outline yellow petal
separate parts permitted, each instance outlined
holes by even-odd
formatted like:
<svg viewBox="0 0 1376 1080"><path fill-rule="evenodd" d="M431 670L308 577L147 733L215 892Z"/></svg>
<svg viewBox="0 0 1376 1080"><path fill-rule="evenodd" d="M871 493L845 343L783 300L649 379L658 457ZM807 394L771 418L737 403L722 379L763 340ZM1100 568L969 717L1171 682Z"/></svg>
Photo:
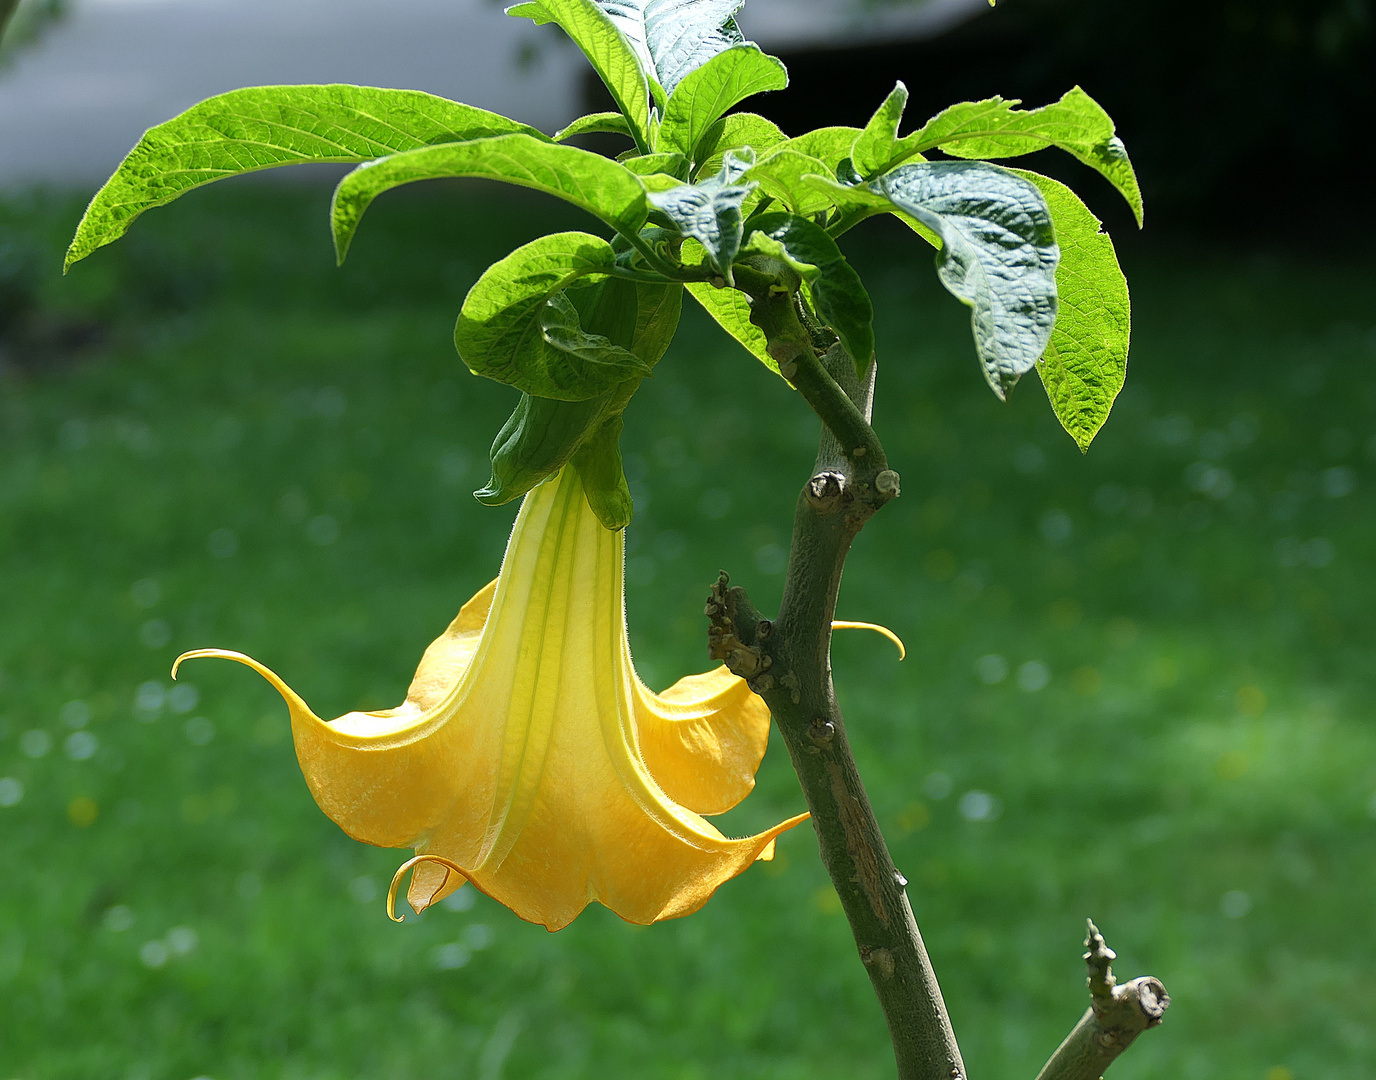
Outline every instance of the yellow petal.
<svg viewBox="0 0 1376 1080"><path fill-rule="evenodd" d="M642 753L649 769L668 797L703 815L722 813L738 804L754 788L755 776L768 744L770 716L766 703L724 665L712 671L683 678L659 696L635 680L636 708Z"/></svg>
<svg viewBox="0 0 1376 1080"><path fill-rule="evenodd" d="M831 625L832 629L863 629L876 632L890 640L898 648L900 661L906 658L906 649L904 644L897 634L887 627L877 624L866 622L844 621L833 621Z"/></svg>
<svg viewBox="0 0 1376 1080"><path fill-rule="evenodd" d="M728 809L748 793L768 736L768 711L740 680L722 669L684 680L660 696L642 686L631 663L624 622L624 535L604 530L590 509L575 471L570 468L526 496L498 580L476 596L427 652L403 706L382 712L352 713L324 724L270 671L242 655L204 651L250 663L281 691L291 711L298 758L318 805L350 835L382 846L406 846L443 860L418 864L408 896L419 911L469 880L525 918L557 930L595 899L632 922L646 923L691 912L704 904L719 885L773 852L774 837L806 818L795 817L753 837L727 839L700 815Z"/></svg>

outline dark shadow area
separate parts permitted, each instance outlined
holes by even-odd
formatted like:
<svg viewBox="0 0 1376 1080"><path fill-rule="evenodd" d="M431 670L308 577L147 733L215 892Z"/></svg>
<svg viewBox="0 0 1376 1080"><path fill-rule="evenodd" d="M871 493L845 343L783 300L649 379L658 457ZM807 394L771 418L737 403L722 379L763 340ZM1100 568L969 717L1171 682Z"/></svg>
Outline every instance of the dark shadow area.
<svg viewBox="0 0 1376 1080"><path fill-rule="evenodd" d="M1376 107L1376 6L1369 0L1234 0L1217 4L1169 0L1005 0L997 10L928 41L801 52L783 56L792 78L789 90L753 99L746 107L767 115L791 135L831 124L862 125L898 78L911 90L905 132L951 103L1000 95L1021 98L1027 107L1047 104L1078 83L1110 112L1134 160L1145 193L1152 233L1182 228L1235 242L1239 238L1313 242L1314 226L1323 227L1323 244L1360 243L1342 208L1370 186L1374 154L1368 133ZM1062 154L1029 165L1073 182L1116 235L1130 228L1130 215L1109 189Z"/></svg>

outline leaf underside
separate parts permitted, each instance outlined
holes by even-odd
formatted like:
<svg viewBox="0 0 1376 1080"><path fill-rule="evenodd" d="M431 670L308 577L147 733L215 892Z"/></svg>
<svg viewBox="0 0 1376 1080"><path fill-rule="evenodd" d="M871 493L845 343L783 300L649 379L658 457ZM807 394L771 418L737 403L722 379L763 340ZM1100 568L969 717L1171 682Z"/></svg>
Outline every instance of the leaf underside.
<svg viewBox="0 0 1376 1080"><path fill-rule="evenodd" d="M670 95L689 73L725 50L745 40L733 20L745 0L594 0L636 51L647 74Z"/></svg>
<svg viewBox="0 0 1376 1080"><path fill-rule="evenodd" d="M941 283L972 309L972 325L977 353L989 385L1000 398L1039 360L1050 338L1057 313L1056 269L1059 257L1051 216L1040 189L1008 170L979 162L929 162L903 166L870 185L871 190L890 199L894 206L919 221L942 241L937 261Z"/></svg>

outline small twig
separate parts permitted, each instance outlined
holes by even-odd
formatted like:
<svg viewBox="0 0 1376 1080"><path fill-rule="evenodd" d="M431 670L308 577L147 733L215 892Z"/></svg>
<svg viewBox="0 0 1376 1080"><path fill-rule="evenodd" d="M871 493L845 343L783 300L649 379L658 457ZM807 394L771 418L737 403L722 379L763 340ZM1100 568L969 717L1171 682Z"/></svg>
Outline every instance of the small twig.
<svg viewBox="0 0 1376 1080"><path fill-rule="evenodd" d="M866 418L822 362L812 352L803 352L795 358L792 369L785 374L838 441L846 457L852 459L867 457L876 465L876 473L886 468L882 446ZM837 344L832 350L839 351L850 361Z"/></svg>
<svg viewBox="0 0 1376 1080"><path fill-rule="evenodd" d="M1116 955L1107 945L1094 923L1090 920L1085 945L1091 1006L1040 1072L1036 1080L1099 1080L1107 1069L1143 1031L1160 1024L1171 1001L1163 985L1156 977L1144 976L1119 986L1110 966Z"/></svg>

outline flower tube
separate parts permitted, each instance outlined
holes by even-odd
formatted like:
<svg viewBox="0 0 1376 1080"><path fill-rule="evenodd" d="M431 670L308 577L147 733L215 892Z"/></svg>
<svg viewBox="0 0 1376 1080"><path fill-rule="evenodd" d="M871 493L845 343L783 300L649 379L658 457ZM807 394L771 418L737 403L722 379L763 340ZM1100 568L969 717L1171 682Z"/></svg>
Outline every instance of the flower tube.
<svg viewBox="0 0 1376 1080"><path fill-rule="evenodd" d="M772 859L776 836L805 819L801 814L749 838L728 839L703 817L730 809L749 793L768 739L769 715L765 704L724 667L684 679L660 695L642 685L632 665L624 617L624 533L607 531L589 508L577 470L569 466L525 497L498 578L471 598L444 634L428 647L402 706L379 712L355 712L324 722L275 673L245 655L221 650L190 651L177 661L211 655L247 663L271 682L289 706L298 760L319 807L353 838L382 847L408 847L435 860L418 863L407 897L419 912L469 881L529 921L561 929L594 899L629 921L643 924L696 912L725 881L760 859Z"/></svg>

